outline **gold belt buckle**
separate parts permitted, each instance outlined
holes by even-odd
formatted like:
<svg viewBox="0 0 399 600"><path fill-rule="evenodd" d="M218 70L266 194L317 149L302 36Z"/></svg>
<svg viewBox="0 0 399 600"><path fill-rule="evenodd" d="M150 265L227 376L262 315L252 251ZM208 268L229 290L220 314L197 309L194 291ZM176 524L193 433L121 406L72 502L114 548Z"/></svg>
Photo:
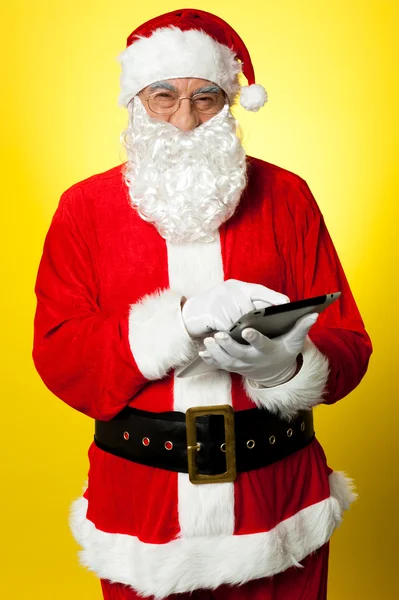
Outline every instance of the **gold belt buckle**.
<svg viewBox="0 0 399 600"><path fill-rule="evenodd" d="M213 406L191 407L186 412L187 449L188 455L188 470L190 483L196 484L232 482L236 479L235 435L234 426L234 409L229 405L221 405L219 406ZM226 454L226 472L213 475L199 474L196 458L200 447L197 441L196 422L197 416L212 415L223 415L224 421Z"/></svg>

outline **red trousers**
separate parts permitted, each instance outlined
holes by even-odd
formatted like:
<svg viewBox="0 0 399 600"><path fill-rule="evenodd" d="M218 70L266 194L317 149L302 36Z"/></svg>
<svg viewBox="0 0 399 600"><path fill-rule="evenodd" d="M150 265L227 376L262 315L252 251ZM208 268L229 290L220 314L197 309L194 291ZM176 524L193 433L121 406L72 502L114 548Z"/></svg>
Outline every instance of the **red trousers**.
<svg viewBox="0 0 399 600"><path fill-rule="evenodd" d="M270 578L258 579L239 586L233 586L223 585L214 590L198 590L192 593L176 594L168 596L168 600L327 600L327 586L328 564L329 544L327 543L314 553L309 555L301 562L303 568L293 567ZM125 585L101 579L101 583L104 600L143 600L143 597ZM145 598L153 600L153 596Z"/></svg>

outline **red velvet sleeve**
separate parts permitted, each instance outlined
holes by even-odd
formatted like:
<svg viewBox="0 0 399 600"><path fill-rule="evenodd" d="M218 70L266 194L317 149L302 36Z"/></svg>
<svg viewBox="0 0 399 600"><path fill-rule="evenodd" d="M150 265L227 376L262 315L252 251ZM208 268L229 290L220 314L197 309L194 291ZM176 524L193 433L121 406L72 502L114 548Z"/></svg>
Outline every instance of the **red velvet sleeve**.
<svg viewBox="0 0 399 600"><path fill-rule="evenodd" d="M84 235L72 218L68 206L69 192L64 192L46 237L35 288L37 303L34 325L33 359L37 370L47 387L59 398L75 409L93 418L107 420L116 415L140 391L147 381L138 369L130 349L128 338L128 308L125 314L103 314L97 301L98 293L97 277L93 257Z"/></svg>
<svg viewBox="0 0 399 600"><path fill-rule="evenodd" d="M322 313L317 322L310 330L309 337L322 353L328 357L330 370L324 401L326 403L331 404L349 394L359 383L366 372L372 349L371 342L366 330L336 251L319 208L306 182L301 180L297 201L303 211L301 218L306 227L298 229L297 244L295 250L298 296L304 298L340 291L342 296Z"/></svg>

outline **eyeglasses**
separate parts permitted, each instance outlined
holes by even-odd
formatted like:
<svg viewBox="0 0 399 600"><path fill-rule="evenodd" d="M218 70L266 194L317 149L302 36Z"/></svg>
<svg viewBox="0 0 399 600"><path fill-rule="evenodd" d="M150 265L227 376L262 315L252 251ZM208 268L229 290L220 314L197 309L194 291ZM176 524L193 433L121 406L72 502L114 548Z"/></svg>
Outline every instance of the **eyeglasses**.
<svg viewBox="0 0 399 600"><path fill-rule="evenodd" d="M213 115L221 111L225 104L226 99L224 92L214 93L201 93L195 94L191 97L179 97L177 93L163 90L149 95L145 100L150 110L157 114L172 114L180 108L180 104L183 99L188 99L195 110L202 113Z"/></svg>

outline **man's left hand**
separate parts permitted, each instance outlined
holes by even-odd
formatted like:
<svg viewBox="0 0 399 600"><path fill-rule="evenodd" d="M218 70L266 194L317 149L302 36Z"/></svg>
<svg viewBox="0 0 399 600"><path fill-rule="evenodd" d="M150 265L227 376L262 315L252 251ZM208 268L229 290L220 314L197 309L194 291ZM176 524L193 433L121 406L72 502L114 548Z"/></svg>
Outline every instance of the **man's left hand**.
<svg viewBox="0 0 399 600"><path fill-rule="evenodd" d="M271 387L282 384L292 378L297 370L297 357L302 352L307 334L319 316L316 312L301 318L289 332L273 339L267 337L251 328L247 328L242 332L242 336L250 345L240 344L234 340L225 332L217 332L214 337L205 338L204 343L207 349L198 353L207 364L216 366L220 369L237 373L254 381L265 387Z"/></svg>

